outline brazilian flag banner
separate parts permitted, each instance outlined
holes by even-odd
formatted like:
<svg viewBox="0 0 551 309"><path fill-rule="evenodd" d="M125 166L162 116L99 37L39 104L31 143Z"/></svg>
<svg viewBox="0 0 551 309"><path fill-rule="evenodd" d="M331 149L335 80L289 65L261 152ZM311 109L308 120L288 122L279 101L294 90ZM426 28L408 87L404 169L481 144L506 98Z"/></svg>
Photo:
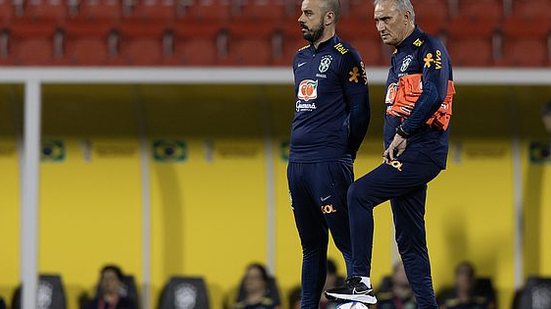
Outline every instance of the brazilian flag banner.
<svg viewBox="0 0 551 309"><path fill-rule="evenodd" d="M160 162L182 162L187 160L188 154L188 149L185 141L179 140L165 139L153 140L153 157L155 161Z"/></svg>
<svg viewBox="0 0 551 309"><path fill-rule="evenodd" d="M551 144L547 143L537 142L531 142L530 145L529 151L530 157L530 162L533 163L551 163Z"/></svg>
<svg viewBox="0 0 551 309"><path fill-rule="evenodd" d="M44 162L63 162L66 157L66 151L65 144L63 140L45 140L42 142L41 155L41 160Z"/></svg>

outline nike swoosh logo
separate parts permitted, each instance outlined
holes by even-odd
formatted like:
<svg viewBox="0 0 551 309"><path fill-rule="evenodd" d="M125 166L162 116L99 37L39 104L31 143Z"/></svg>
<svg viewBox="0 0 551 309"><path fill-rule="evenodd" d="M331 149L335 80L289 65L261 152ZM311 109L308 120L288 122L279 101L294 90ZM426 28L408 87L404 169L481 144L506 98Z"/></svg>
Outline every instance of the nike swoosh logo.
<svg viewBox="0 0 551 309"><path fill-rule="evenodd" d="M370 289L357 291L355 287L353 290L353 294L368 294L370 291Z"/></svg>
<svg viewBox="0 0 551 309"><path fill-rule="evenodd" d="M305 62L301 62L303 63L299 63L297 66L297 68L298 68L304 65L305 64L307 63Z"/></svg>
<svg viewBox="0 0 551 309"><path fill-rule="evenodd" d="M319 199L323 202L330 198L332 196L330 195L324 198L323 197Z"/></svg>

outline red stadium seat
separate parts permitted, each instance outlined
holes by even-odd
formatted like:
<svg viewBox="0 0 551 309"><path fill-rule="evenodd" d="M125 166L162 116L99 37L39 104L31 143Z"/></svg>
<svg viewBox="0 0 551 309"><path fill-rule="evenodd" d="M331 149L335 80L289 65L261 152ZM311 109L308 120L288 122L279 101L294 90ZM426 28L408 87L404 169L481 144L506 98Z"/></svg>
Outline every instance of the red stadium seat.
<svg viewBox="0 0 551 309"><path fill-rule="evenodd" d="M302 1L299 1L287 0L286 7L286 19L293 19L297 20L301 14L301 5Z"/></svg>
<svg viewBox="0 0 551 309"><path fill-rule="evenodd" d="M272 20L280 20L286 17L287 11L287 3L282 0L249 0L247 1L243 1L240 7L239 14L241 18L261 20L271 19Z"/></svg>
<svg viewBox="0 0 551 309"><path fill-rule="evenodd" d="M67 57L71 64L78 65L103 65L107 64L108 55L107 51L107 47L105 41L99 38L81 38L69 44L67 48Z"/></svg>
<svg viewBox="0 0 551 309"><path fill-rule="evenodd" d="M272 63L279 66L290 66L297 50L304 46L308 45L308 43L304 38L301 31L297 18L289 17L289 18L282 20L282 22L277 25L275 29L276 37L281 37L281 53L278 55L274 55Z"/></svg>
<svg viewBox="0 0 551 309"><path fill-rule="evenodd" d="M435 36L439 36L445 33L446 33L449 19L444 20L440 19L426 18L420 16L416 16L416 23L423 31L427 33Z"/></svg>
<svg viewBox="0 0 551 309"><path fill-rule="evenodd" d="M80 7L80 16L85 18L94 19L104 19L117 20L122 17L122 6L121 1L115 0L82 0Z"/></svg>
<svg viewBox="0 0 551 309"><path fill-rule="evenodd" d="M163 23L141 22L128 22L120 24L121 38L121 51L120 56L122 60L130 65L158 65L162 63L162 38L166 29Z"/></svg>
<svg viewBox="0 0 551 309"><path fill-rule="evenodd" d="M496 32L497 26L493 21L467 18L456 18L451 21L448 30L448 34L447 47L454 65L459 66L491 66L494 62L494 49L493 40Z"/></svg>
<svg viewBox="0 0 551 309"><path fill-rule="evenodd" d="M373 1L357 0L350 0L348 6L347 11L348 9L347 15L351 16L354 19L358 19L363 22L373 22L374 16L374 10Z"/></svg>
<svg viewBox="0 0 551 309"><path fill-rule="evenodd" d="M9 52L10 38L9 31L8 29L4 29L0 31L0 65L3 64L8 64L10 63Z"/></svg>
<svg viewBox="0 0 551 309"><path fill-rule="evenodd" d="M161 39L147 38L137 38L128 42L124 42L121 51L121 56L124 61L130 65L158 65L162 63L162 56Z"/></svg>
<svg viewBox="0 0 551 309"><path fill-rule="evenodd" d="M269 65L272 59L272 41L274 32L273 24L264 22L242 20L244 21L235 21L230 24L229 29L229 47L228 64L235 65L245 65L264 66Z"/></svg>
<svg viewBox="0 0 551 309"><path fill-rule="evenodd" d="M54 60L53 45L53 40L56 29L55 24L42 21L38 22L25 20L21 20L15 22L10 25L11 37L10 43L11 43L10 57L15 65L48 65L52 64Z"/></svg>
<svg viewBox="0 0 551 309"><path fill-rule="evenodd" d="M383 51L382 42L378 32L375 27L375 23L373 21L366 23L366 22L348 18L349 19L342 19L337 25L337 33L341 39L349 43L358 50L365 64L369 66L379 65L384 62L382 51Z"/></svg>
<svg viewBox="0 0 551 309"><path fill-rule="evenodd" d="M551 19L551 1L547 0L514 0L513 3L513 16L525 18L536 18L545 19L543 18Z"/></svg>
<svg viewBox="0 0 551 309"><path fill-rule="evenodd" d="M498 20L502 19L503 15L503 0L460 0L459 3L458 13L458 17L465 18L477 18L489 20Z"/></svg>
<svg viewBox="0 0 551 309"><path fill-rule="evenodd" d="M540 66L549 65L549 52L547 44L551 29L551 21L546 18L540 19L512 17L506 20L503 26L503 57L498 64L508 66L530 66L535 67Z"/></svg>
<svg viewBox="0 0 551 309"><path fill-rule="evenodd" d="M432 35L438 36L445 32L449 19L450 14L449 13L448 0L427 0L425 1L417 1L415 4L415 10L416 14L415 19L416 24L421 27L422 30Z"/></svg>
<svg viewBox="0 0 551 309"><path fill-rule="evenodd" d="M4 26L8 24L14 16L15 15L14 6L11 0L0 0L0 26Z"/></svg>
<svg viewBox="0 0 551 309"><path fill-rule="evenodd" d="M385 60L386 59L383 52L384 48L380 40L363 40L360 39L356 40L348 41L360 54L365 65L368 66L381 66L390 62Z"/></svg>
<svg viewBox="0 0 551 309"><path fill-rule="evenodd" d="M184 8L180 14L182 18L189 19L193 19L202 21L207 20L211 20L224 21L229 19L235 9L232 5L233 2L229 0L190 0L191 4L184 6Z"/></svg>
<svg viewBox="0 0 551 309"><path fill-rule="evenodd" d="M29 17L35 19L45 19L56 20L61 21L65 19L68 14L68 9L63 0L29 0L26 4L24 10L24 16Z"/></svg>
<svg viewBox="0 0 551 309"><path fill-rule="evenodd" d="M112 26L109 22L104 23L85 21L70 21L65 25L66 37L66 58L70 64L79 65L103 65L108 64L109 56L107 42L109 34L112 30Z"/></svg>
<svg viewBox="0 0 551 309"><path fill-rule="evenodd" d="M218 45L220 35L223 30L223 25L211 22L207 22L203 23L195 21L182 21L176 23L173 28L174 36L174 53L172 57L165 59L165 63L177 65L214 65L218 62L220 54L220 49Z"/></svg>
<svg viewBox="0 0 551 309"><path fill-rule="evenodd" d="M434 20L446 20L450 17L448 5L448 0L424 0L422 1L417 1L414 3L414 7L416 15L416 18L420 18Z"/></svg>
<svg viewBox="0 0 551 309"><path fill-rule="evenodd" d="M134 10L133 17L141 18L148 20L159 20L170 21L175 19L177 10L176 4L174 0L144 0L137 3Z"/></svg>

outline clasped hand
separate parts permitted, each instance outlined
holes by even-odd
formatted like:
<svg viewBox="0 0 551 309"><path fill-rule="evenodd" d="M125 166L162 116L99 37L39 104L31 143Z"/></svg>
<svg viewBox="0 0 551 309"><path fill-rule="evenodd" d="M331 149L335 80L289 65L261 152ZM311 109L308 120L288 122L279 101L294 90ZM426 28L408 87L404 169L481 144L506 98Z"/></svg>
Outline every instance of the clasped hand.
<svg viewBox="0 0 551 309"><path fill-rule="evenodd" d="M406 148L407 144L407 139L399 135L400 134L395 134L393 140L387 149L384 151L383 156L385 163L389 163L394 160L404 152Z"/></svg>

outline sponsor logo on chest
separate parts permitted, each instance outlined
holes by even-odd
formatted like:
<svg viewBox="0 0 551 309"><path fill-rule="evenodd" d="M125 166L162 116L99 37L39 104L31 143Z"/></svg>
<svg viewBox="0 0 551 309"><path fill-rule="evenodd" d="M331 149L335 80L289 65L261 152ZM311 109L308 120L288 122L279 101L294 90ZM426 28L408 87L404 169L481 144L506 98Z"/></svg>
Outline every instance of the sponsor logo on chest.
<svg viewBox="0 0 551 309"><path fill-rule="evenodd" d="M306 79L301 81L298 88L297 98L302 100L304 101L308 101L313 100L317 98L318 86L318 82L319 81L315 80Z"/></svg>
<svg viewBox="0 0 551 309"><path fill-rule="evenodd" d="M317 98L318 89L319 81L307 79L300 82L298 89L297 98L300 99L296 101L296 112L312 111L317 108L315 102L308 102Z"/></svg>

